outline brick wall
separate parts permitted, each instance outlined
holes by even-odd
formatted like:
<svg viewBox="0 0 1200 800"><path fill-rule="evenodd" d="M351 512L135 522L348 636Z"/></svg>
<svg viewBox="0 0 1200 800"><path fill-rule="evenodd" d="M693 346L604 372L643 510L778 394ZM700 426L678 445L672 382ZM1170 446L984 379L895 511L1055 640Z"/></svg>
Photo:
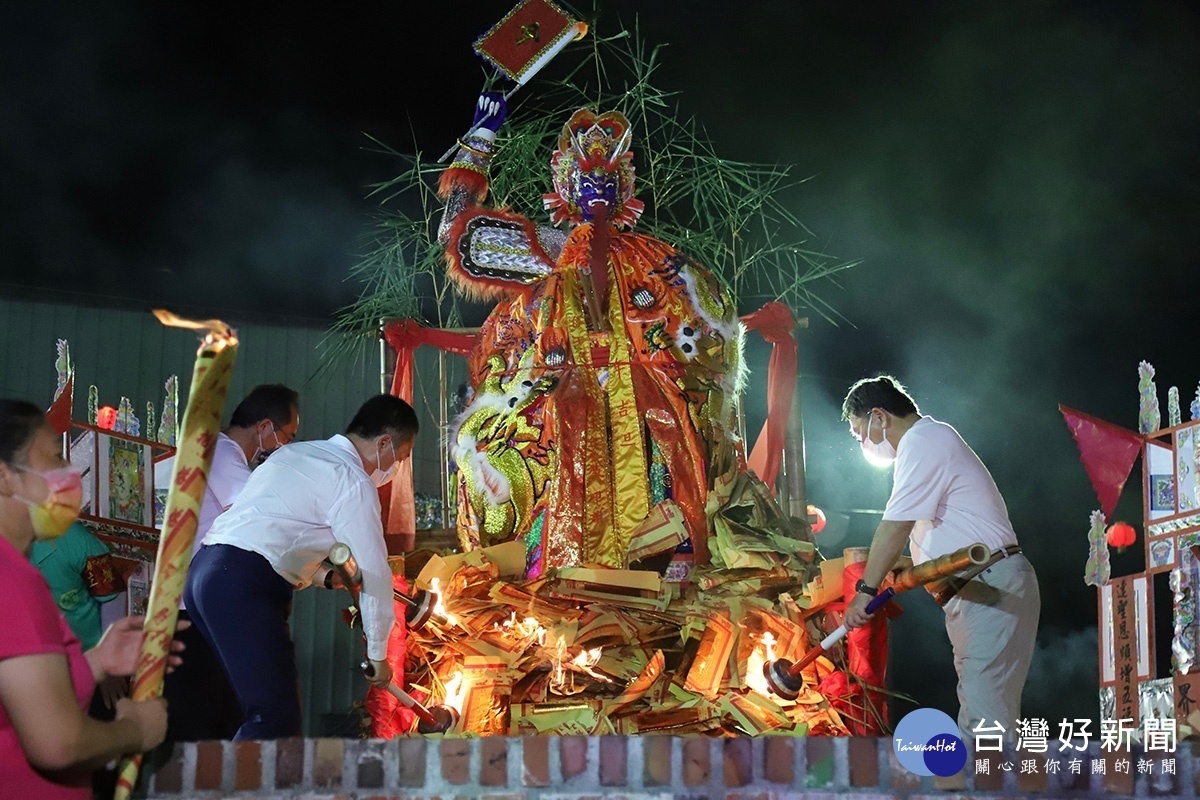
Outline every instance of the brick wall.
<svg viewBox="0 0 1200 800"><path fill-rule="evenodd" d="M888 739L763 737L755 739L682 738L657 736L550 737L445 739L411 737L392 740L290 739L271 742L205 742L176 746L169 760L147 770L149 798L354 798L358 800L391 800L395 798L491 798L495 800L619 796L633 799L721 797L761 800L798 796L831 800L843 797L898 800L946 797L1172 797L1195 798L1200 792L1200 747L1184 742L1174 755L1175 775L1162 774L1158 764L1165 754L1155 753L1151 773L1117 771L1121 754L1103 753L1096 743L1082 757L1082 774L1021 773L1016 765L1032 756L989 753L989 774L976 774L974 762L969 760L965 787L954 791L939 789L932 779L912 775L897 764ZM1093 773L1092 761L1103 763L1105 774ZM1002 768L1005 759L1015 767L1009 772ZM1123 756L1136 763L1140 753Z"/></svg>

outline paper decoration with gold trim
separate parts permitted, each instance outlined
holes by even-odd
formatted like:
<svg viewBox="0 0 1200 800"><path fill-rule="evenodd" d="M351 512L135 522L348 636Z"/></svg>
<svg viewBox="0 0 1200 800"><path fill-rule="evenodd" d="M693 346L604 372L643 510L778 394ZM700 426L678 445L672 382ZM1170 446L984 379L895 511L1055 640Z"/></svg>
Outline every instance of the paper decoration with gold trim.
<svg viewBox="0 0 1200 800"><path fill-rule="evenodd" d="M573 39L581 38L587 31L587 25L575 19L549 0L522 0L494 26L474 43L474 51L518 85L523 85L560 52Z"/></svg>

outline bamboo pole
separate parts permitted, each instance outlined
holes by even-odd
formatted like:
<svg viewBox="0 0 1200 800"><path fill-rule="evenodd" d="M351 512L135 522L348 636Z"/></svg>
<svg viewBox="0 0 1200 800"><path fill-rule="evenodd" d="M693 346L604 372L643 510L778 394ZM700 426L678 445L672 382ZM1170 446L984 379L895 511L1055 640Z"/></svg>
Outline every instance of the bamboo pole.
<svg viewBox="0 0 1200 800"><path fill-rule="evenodd" d="M201 504L206 487L238 345L235 332L218 320L195 323L177 318L167 312L154 311L163 325L209 330L198 351L187 405L183 419L165 513L164 527L160 536L144 629L141 652L133 679L131 700L138 701L161 697L168 658L193 547ZM128 800L136 787L142 761L142 753L122 758L114 800Z"/></svg>

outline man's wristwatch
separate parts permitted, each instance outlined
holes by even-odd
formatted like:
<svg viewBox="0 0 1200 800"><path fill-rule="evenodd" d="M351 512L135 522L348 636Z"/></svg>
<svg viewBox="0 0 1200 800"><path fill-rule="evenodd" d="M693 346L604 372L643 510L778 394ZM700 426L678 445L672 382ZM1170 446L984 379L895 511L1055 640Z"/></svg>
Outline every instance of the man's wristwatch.
<svg viewBox="0 0 1200 800"><path fill-rule="evenodd" d="M878 588L871 586L864 581L864 580L859 579L855 585L855 589L856 593L862 593L873 597L878 595Z"/></svg>

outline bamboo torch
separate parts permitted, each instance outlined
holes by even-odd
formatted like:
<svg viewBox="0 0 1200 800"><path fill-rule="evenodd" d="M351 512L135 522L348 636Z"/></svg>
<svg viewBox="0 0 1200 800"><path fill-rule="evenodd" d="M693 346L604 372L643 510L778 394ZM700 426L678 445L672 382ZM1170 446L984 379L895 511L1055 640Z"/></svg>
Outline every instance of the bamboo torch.
<svg viewBox="0 0 1200 800"><path fill-rule="evenodd" d="M892 586L885 589L869 603L865 610L868 615L872 615L890 601L895 595L946 577L960 571L985 564L989 556L989 550L982 544L977 543L903 571L895 578ZM803 684L802 671L820 656L827 652L847 634L848 628L843 623L795 663L783 657L764 664L764 675L771 690L782 698L796 699Z"/></svg>
<svg viewBox="0 0 1200 800"><path fill-rule="evenodd" d="M202 498L204 494L236 354L238 341L234 331L218 320L195 322L183 320L165 311L155 310L154 314L163 325L208 331L198 351L186 408L177 440L178 444L165 512L165 524L160 536L144 629L141 653L134 676L130 698L137 702L161 696L169 649L177 622L179 605L192 552ZM114 799L128 800L136 786L143 756L136 754L122 759Z"/></svg>
<svg viewBox="0 0 1200 800"><path fill-rule="evenodd" d="M427 707L411 696L393 681L385 689L402 704L412 710L420 721L418 733L444 733L454 727L459 719L459 712L451 706L438 705ZM349 591L356 606L360 605L360 598L362 578L361 573L348 545L339 542L332 546L326 561L341 577L344 587ZM369 678L373 675L373 669L369 660L363 662L362 668ZM431 610L437 596L426 592L425 603ZM394 597L399 598L406 597L394 589ZM406 599L410 604L414 601Z"/></svg>

